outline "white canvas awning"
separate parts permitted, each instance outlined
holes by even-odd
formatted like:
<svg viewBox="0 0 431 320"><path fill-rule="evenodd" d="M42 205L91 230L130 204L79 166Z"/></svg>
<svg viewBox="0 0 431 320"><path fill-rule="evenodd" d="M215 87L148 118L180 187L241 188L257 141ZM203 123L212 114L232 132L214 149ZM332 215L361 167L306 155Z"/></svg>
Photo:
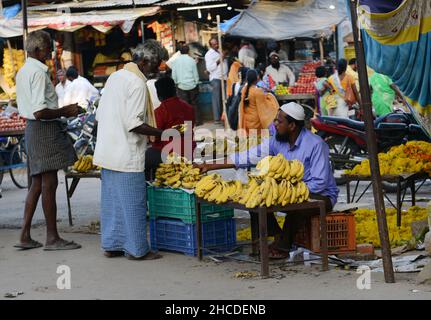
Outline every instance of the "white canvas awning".
<svg viewBox="0 0 431 320"><path fill-rule="evenodd" d="M28 14L28 27L30 32L46 28L55 29L55 30L72 32L77 30L86 26L90 26L102 32L106 32L118 25L126 33L130 32L132 26L135 20L141 17L155 15L161 8L156 6L153 7L117 10L95 11L80 13L44 12L33 12ZM22 18L21 14L10 20L0 19L0 37L6 38L20 36L23 34Z"/></svg>
<svg viewBox="0 0 431 320"><path fill-rule="evenodd" d="M238 15L222 24L222 31L229 35L247 38L253 38L279 40L289 39L299 37L315 37L328 36L332 34L332 27L338 24L347 18L347 12L346 5L344 0L299 0L296 2L289 2L285 1L277 2L261 1L252 3L249 8L245 10Z"/></svg>

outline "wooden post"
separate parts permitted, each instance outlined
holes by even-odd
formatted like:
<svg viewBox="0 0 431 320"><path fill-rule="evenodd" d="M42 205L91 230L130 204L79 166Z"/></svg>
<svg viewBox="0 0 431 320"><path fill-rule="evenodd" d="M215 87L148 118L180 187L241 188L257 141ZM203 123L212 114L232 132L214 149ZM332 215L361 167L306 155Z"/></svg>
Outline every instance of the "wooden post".
<svg viewBox="0 0 431 320"><path fill-rule="evenodd" d="M323 64L324 66L324 49L323 42L323 38L322 36L319 40L320 57L320 58L322 66Z"/></svg>
<svg viewBox="0 0 431 320"><path fill-rule="evenodd" d="M23 46L25 54L25 57L27 57L26 48L26 42L28 35L28 26L27 7L27 0L21 0L22 13L23 25Z"/></svg>
<svg viewBox="0 0 431 320"><path fill-rule="evenodd" d="M221 80L222 100L222 108L224 116L225 128L229 128L229 124L227 116L226 107L226 94L225 89L224 68L224 60L220 62L221 73L222 75ZM222 56L223 52L223 49L221 37L220 20L220 15L217 15L217 28L219 47L220 53Z"/></svg>
<svg viewBox="0 0 431 320"><path fill-rule="evenodd" d="M382 181L379 168L377 144L372 111L371 95L369 86L365 56L365 52L362 40L359 36L359 30L357 24L358 20L357 11L357 0L350 0L350 6L353 32L355 44L355 48L358 64L358 70L361 96L366 130L367 148L369 156L374 198L381 245L385 280L388 283L393 283L395 282L388 231L385 209L385 205L382 190Z"/></svg>

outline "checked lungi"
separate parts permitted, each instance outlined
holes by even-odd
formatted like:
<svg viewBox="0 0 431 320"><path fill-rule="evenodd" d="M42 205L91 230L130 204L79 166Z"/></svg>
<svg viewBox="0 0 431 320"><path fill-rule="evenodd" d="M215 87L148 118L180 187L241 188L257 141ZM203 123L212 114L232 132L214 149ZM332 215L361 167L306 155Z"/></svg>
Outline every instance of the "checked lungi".
<svg viewBox="0 0 431 320"><path fill-rule="evenodd" d="M25 132L25 139L30 171L30 175L34 176L46 172L53 171L57 171L61 169L65 169L69 166L73 165L77 159L76 154L71 141L69 140L65 131L60 121L55 120L51 121L31 120L27 120Z"/></svg>
<svg viewBox="0 0 431 320"><path fill-rule="evenodd" d="M101 227L102 241L101 246L104 251L123 251L128 254L137 257L142 257L150 251L147 239L146 220L146 213L147 209L146 200L146 187L145 172L140 172L134 173L113 171L102 168L101 207Z"/></svg>

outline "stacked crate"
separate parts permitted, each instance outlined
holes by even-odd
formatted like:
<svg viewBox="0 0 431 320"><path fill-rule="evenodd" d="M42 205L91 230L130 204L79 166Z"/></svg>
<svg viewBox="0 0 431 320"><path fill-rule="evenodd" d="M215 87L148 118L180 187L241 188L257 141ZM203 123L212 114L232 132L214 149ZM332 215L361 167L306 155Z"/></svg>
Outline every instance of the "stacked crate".
<svg viewBox="0 0 431 320"><path fill-rule="evenodd" d="M164 188L149 186L147 189L148 205L150 218L150 236L151 246L153 250L167 250L181 252L187 255L197 255L196 212L195 195L184 191L180 189ZM207 253L211 252L223 252L232 250L236 244L236 226L233 217L233 209L225 208L217 205L201 204L201 211L203 253Z"/></svg>

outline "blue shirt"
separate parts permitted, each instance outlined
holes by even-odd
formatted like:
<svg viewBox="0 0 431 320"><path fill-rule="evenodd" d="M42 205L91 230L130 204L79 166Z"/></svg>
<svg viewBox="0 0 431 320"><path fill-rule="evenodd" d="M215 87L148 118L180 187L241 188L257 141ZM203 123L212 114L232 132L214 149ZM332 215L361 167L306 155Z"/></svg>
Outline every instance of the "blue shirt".
<svg viewBox="0 0 431 320"><path fill-rule="evenodd" d="M172 77L176 84L179 89L184 90L190 90L195 89L199 82L199 78L196 61L193 58L186 54L181 54L178 58L174 60L172 67Z"/></svg>
<svg viewBox="0 0 431 320"><path fill-rule="evenodd" d="M247 151L240 153L234 154L230 157L237 167L247 167L258 164L256 163L268 155L276 156L280 152L287 160L300 160L304 165L304 175L303 180L308 186L310 193L318 194L329 197L333 206L337 201L339 190L336 185L329 159L329 147L321 138L303 127L293 147L287 142L280 142L273 136L263 141L261 145L251 148Z"/></svg>

